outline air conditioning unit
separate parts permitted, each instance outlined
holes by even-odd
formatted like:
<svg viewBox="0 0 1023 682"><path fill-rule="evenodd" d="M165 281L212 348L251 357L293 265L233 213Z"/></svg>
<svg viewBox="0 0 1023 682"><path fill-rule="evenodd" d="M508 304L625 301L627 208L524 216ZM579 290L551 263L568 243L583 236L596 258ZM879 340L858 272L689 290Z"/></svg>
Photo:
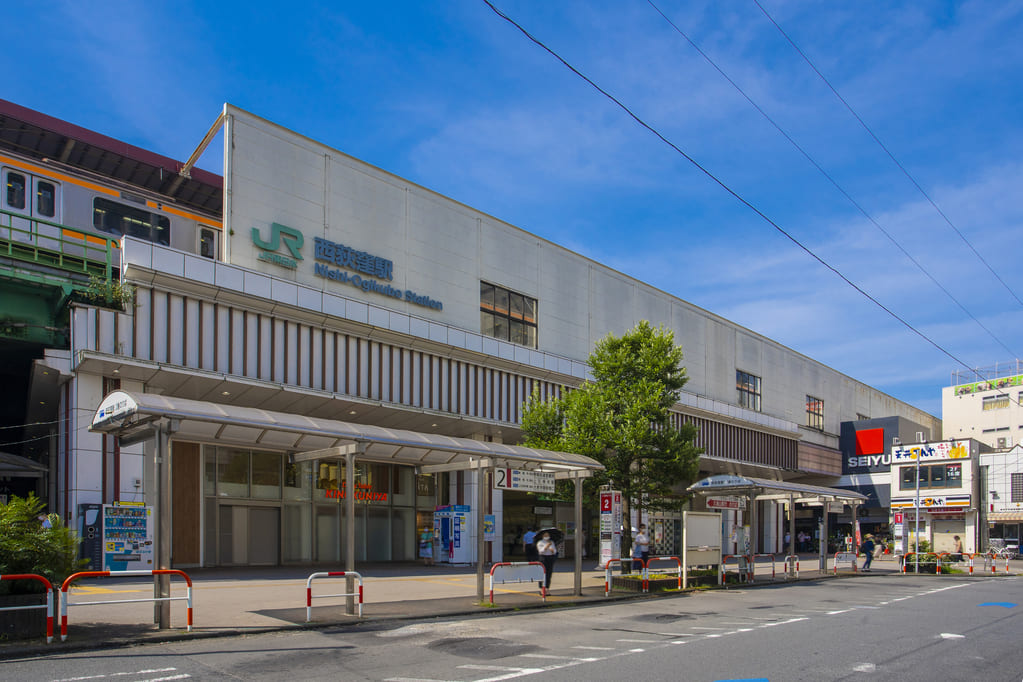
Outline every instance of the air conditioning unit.
<svg viewBox="0 0 1023 682"><path fill-rule="evenodd" d="M916 442L919 443L925 443L924 432L916 432L915 437L916 435Z"/></svg>
<svg viewBox="0 0 1023 682"><path fill-rule="evenodd" d="M996 442L998 448L1005 448L1009 447L1009 442L1010 438L1006 437L999 437Z"/></svg>
<svg viewBox="0 0 1023 682"><path fill-rule="evenodd" d="M897 446L901 445L901 441L899 437L893 437L892 440L892 444L893 446Z"/></svg>

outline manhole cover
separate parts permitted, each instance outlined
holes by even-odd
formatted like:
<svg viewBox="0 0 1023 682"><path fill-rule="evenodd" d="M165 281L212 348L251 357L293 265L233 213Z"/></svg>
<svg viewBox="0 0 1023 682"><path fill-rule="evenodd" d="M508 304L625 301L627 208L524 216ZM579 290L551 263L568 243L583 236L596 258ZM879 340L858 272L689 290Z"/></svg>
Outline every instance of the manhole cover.
<svg viewBox="0 0 1023 682"><path fill-rule="evenodd" d="M649 622L666 623L675 622L681 620L693 619L693 616L686 614L644 614L634 617L634 620L644 622Z"/></svg>

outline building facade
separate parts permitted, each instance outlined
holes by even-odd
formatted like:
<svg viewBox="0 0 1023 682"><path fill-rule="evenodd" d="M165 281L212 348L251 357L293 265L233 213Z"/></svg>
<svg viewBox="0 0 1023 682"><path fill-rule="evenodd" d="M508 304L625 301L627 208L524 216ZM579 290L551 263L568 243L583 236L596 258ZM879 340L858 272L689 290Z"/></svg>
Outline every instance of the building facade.
<svg viewBox="0 0 1023 682"><path fill-rule="evenodd" d="M946 438L973 438L995 449L1008 449L1021 442L1023 431L1023 363L1018 359L975 370L953 372L952 385L942 388L942 414Z"/></svg>
<svg viewBox="0 0 1023 682"><path fill-rule="evenodd" d="M80 301L70 303L68 348L51 348L36 366L59 377L32 390L53 387L61 428L52 441L54 506L74 522L82 505L116 501L148 501L160 491L150 442L129 443L88 430L103 397L116 390L152 393L219 406L235 406L498 443L518 443L523 401L535 391L550 397L587 379L586 359L596 341L609 333L621 334L645 319L669 329L683 349L689 379L672 418L698 425L702 474L729 473L834 484L843 473L840 424L883 417L905 420L935 436L942 430L938 419L749 330L583 256L227 104L218 122L224 132L224 170L220 210L192 209L190 228L161 227L161 212L175 207L164 187L132 186L149 209L144 231L129 217L106 223L100 212L119 209L93 201L86 230L113 224L120 281L133 287L134 298L124 311ZM186 440L174 439L171 490L176 566L334 562L344 550L339 487L347 475L340 460L295 461L293 442L239 442L225 427ZM356 552L360 559L395 561L414 559L419 532L433 524L436 507L473 507L478 479L461 472L423 476L413 466L365 464L355 475L359 499ZM590 519L574 519L568 506L540 494L487 488L485 505L496 525L491 561L517 550L516 533L530 525L559 525L570 536ZM784 525L784 507L765 502L757 516L770 520L754 548L778 550ZM726 512L725 528L743 524L742 512ZM7 155L44 173L48 166ZM124 188L108 203L125 206Z"/></svg>

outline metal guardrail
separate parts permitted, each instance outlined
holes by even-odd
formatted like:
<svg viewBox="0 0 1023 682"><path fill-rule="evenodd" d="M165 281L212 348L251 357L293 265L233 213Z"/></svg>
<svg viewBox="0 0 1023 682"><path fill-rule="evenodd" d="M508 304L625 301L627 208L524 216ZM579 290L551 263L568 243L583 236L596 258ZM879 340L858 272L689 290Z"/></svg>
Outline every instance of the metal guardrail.
<svg viewBox="0 0 1023 682"><path fill-rule="evenodd" d="M75 573L66 578L61 588L63 595L61 601L61 642L67 639L68 611L69 606L100 605L123 603L156 602L183 600L187 601L187 631L192 632L192 616L193 612L192 591L192 582L189 576L181 570L173 569L157 569L153 570L103 571L88 571ZM184 578L187 584L187 597L157 597L141 599L94 601L92 602L70 602L68 590L72 583L81 578L92 577L128 577L151 576L157 575L178 575Z"/></svg>
<svg viewBox="0 0 1023 682"><path fill-rule="evenodd" d="M46 601L45 605L32 605L8 607L0 607L0 611L31 610L46 609L46 637L47 643L52 643L53 638L54 598L54 589L52 584L44 577L36 574L7 574L5 575L0 575L0 581L28 580L32 580L43 583L46 588Z"/></svg>
<svg viewBox="0 0 1023 682"><path fill-rule="evenodd" d="M116 255L121 247L119 238L24 215L0 209L0 254L20 260L55 267L69 272L100 276L108 281L112 279L117 266Z"/></svg>
<svg viewBox="0 0 1023 682"><path fill-rule="evenodd" d="M355 577L358 581L358 588L357 592L350 592L322 595L316 595L316 598L345 597L358 597L358 616L362 618L362 607L364 599L363 578L360 573L353 571L337 571L335 572L319 572L311 574L307 579L306 596L306 622L310 622L312 610L312 600L314 597L312 593L312 582L315 578L330 577Z"/></svg>
<svg viewBox="0 0 1023 682"><path fill-rule="evenodd" d="M546 570L542 562L500 562L494 564L490 570L490 603L494 605L494 584L521 583L530 582L541 582L541 597L546 603Z"/></svg>

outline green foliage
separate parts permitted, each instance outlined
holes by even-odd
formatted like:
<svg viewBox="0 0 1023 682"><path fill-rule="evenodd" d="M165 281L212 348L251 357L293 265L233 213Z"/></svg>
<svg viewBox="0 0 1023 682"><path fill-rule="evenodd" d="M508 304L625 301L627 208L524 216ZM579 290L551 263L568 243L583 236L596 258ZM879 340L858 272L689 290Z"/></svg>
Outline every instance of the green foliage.
<svg viewBox="0 0 1023 682"><path fill-rule="evenodd" d="M91 275L88 288L82 295L85 300L102 306L114 307L124 310L134 305L136 291L134 287L117 280L108 279L97 275Z"/></svg>
<svg viewBox="0 0 1023 682"><path fill-rule="evenodd" d="M588 455L603 464L605 469L587 480L587 496L592 498L601 486L610 485L623 492L623 499L641 504L644 509L679 509L686 499L675 495L675 488L697 475L699 450L693 445L698 430L691 424L673 424L668 410L678 401L680 391L688 379L682 364L683 354L670 331L644 321L621 337L609 335L599 341L588 359L594 380L545 402L535 392L524 406L523 422L524 442L529 446ZM627 527L624 542L628 543L630 534Z"/></svg>
<svg viewBox="0 0 1023 682"><path fill-rule="evenodd" d="M0 505L0 574L35 574L43 576L59 587L66 577L87 564L87 560L77 558L79 541L77 534L63 525L59 516L53 513L47 517L52 527L46 529L40 518L45 506L33 493L26 498L13 497L6 505ZM2 581L0 585L0 593L32 593L42 591L42 586L36 581Z"/></svg>

